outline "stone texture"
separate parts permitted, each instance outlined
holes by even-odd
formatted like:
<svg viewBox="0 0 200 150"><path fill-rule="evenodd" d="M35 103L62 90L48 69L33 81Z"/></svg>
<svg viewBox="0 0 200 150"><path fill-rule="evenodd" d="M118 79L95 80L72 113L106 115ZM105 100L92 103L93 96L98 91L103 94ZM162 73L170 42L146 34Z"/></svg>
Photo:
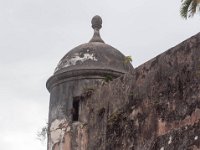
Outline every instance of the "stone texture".
<svg viewBox="0 0 200 150"><path fill-rule="evenodd" d="M131 64L127 59L121 52L109 45L104 43L100 36L99 30L101 27L102 21L100 16L95 16L92 21L92 26L94 29L94 35L90 42L85 44L80 45L76 47L70 51L62 58L57 67L54 73L48 80L46 84L47 88L50 93L50 98L48 128L48 150L85 150L89 149L93 143L90 143L90 139L92 134L89 123L96 123L94 122L90 122L93 114L92 110L95 109L91 104L91 101L87 101L88 97L90 97L94 90L107 82L116 78L128 72L133 72L133 68ZM101 109L99 113L102 117L106 110ZM117 103L112 106L118 105ZM94 147L97 145L92 146Z"/></svg>
<svg viewBox="0 0 200 150"><path fill-rule="evenodd" d="M149 61L135 69L134 73L132 75L128 74L119 78L100 87L94 92L90 98L86 98L84 99L86 107L85 115L87 121L86 125L88 129L88 149L91 150L143 150L195 150L200 149L200 76L200 33L196 35Z"/></svg>
<svg viewBox="0 0 200 150"><path fill-rule="evenodd" d="M98 70L96 69L103 70L110 70L123 73L130 72L133 68L131 64L129 63L125 63L126 58L120 51L113 47L107 44L99 42L90 42L78 46L68 52L60 61L55 71L55 74L76 70L83 70L88 69L93 70L91 69Z"/></svg>
<svg viewBox="0 0 200 150"><path fill-rule="evenodd" d="M185 41L163 53L133 70L131 63L125 64L125 56L112 47L102 43L93 42L79 46L64 56L55 73L47 82L47 87L51 94L49 112L48 146L48 150L196 150L200 149L200 33ZM79 101L79 112L78 120L74 121L73 116L74 111L73 104L74 101Z"/></svg>

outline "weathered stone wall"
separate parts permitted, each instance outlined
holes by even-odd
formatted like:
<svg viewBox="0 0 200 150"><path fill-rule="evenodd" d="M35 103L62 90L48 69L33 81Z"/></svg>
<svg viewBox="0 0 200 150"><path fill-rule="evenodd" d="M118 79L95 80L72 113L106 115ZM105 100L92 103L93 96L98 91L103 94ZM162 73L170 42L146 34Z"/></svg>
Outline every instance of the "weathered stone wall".
<svg viewBox="0 0 200 150"><path fill-rule="evenodd" d="M87 113L88 121L83 128L87 128L88 132L88 149L93 150L130 150L195 150L200 149L200 33L196 35L151 60L135 69L134 75L126 75L104 85L95 91L93 95L89 98L84 98L87 108Z"/></svg>
<svg viewBox="0 0 200 150"><path fill-rule="evenodd" d="M61 83L52 88L51 93L49 111L49 119L48 140L48 150L59 150L61 149L66 150L77 149L77 147L82 147L83 150L84 150L88 149L83 147L86 147L87 143L87 133L86 131L81 129L82 124L85 120L84 114L85 114L84 110L80 109L79 111L82 115L79 116L79 120L82 122L76 122L72 120L73 116L73 101L86 90L97 87L102 81L102 79L82 79L76 78L76 79L69 81ZM84 107L81 101L79 105L84 108ZM75 140L78 139L80 140Z"/></svg>

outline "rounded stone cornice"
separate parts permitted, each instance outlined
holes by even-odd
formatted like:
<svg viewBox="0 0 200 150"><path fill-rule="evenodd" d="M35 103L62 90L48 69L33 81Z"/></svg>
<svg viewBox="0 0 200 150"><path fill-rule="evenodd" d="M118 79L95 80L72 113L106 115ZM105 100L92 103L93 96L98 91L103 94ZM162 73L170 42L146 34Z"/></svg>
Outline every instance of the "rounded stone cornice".
<svg viewBox="0 0 200 150"><path fill-rule="evenodd" d="M125 72L115 71L107 69L84 69L82 70L72 70L70 71L57 74L54 75L50 77L47 81L46 86L49 91L50 92L53 87L64 82L76 80L87 79L105 79L107 75L108 76L113 76L111 77L116 78L124 74L125 74Z"/></svg>

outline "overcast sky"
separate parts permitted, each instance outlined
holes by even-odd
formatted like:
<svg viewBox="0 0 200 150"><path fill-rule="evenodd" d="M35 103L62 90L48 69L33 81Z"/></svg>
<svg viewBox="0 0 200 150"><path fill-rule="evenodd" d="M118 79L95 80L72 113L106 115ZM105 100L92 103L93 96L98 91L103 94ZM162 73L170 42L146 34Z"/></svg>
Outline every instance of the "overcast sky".
<svg viewBox="0 0 200 150"><path fill-rule="evenodd" d="M36 132L44 126L48 116L48 112L49 94L45 87L46 81L53 73L54 69L61 58L71 49L80 44L88 42L92 36L93 32L90 21L93 16L99 14L103 20L103 26L101 33L102 38L106 43L111 45L119 50L126 55L132 55L134 68L141 64L172 47L200 31L200 14L191 19L184 20L179 16L180 0L155 0L151 1L147 0L61 0L0 0L0 72L0 115L0 150L46 150L46 146L36 139Z"/></svg>

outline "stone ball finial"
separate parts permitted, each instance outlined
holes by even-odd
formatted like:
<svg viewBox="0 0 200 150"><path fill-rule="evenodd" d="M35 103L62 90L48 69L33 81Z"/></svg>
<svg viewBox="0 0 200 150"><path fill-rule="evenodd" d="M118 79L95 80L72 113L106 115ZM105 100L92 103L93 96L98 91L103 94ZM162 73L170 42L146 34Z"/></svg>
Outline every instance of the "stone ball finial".
<svg viewBox="0 0 200 150"><path fill-rule="evenodd" d="M101 29L102 25L102 20L100 16L97 15L93 17L91 22L92 24L92 28L95 29L99 29L97 30Z"/></svg>

